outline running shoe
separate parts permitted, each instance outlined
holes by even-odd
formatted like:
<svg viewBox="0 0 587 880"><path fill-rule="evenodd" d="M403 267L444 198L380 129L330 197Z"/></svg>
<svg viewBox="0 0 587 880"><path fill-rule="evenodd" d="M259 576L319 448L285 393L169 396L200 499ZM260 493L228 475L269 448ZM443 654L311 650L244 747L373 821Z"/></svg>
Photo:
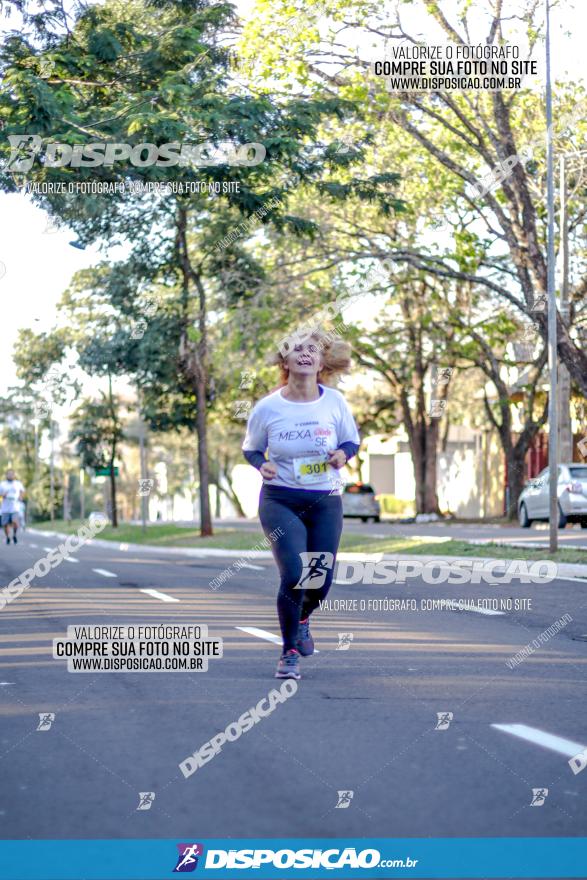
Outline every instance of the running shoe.
<svg viewBox="0 0 587 880"><path fill-rule="evenodd" d="M314 652L314 642L310 632L309 623L309 617L299 623L298 635L296 645L298 651L301 656L311 656Z"/></svg>
<svg viewBox="0 0 587 880"><path fill-rule="evenodd" d="M10 543L10 537L6 537L6 544L9 545Z"/></svg>
<svg viewBox="0 0 587 880"><path fill-rule="evenodd" d="M13 537L13 543L15 544L19 543L17 541L17 538L15 534Z"/></svg>
<svg viewBox="0 0 587 880"><path fill-rule="evenodd" d="M285 654L280 657L277 668L274 676L281 679L288 678L293 678L299 680L301 677L299 666L299 655L298 651L294 649L290 649Z"/></svg>

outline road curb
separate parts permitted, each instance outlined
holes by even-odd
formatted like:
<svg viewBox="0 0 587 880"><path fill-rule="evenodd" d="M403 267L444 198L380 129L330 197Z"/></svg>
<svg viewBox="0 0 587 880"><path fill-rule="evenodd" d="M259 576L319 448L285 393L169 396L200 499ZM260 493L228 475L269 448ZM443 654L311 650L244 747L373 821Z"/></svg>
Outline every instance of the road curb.
<svg viewBox="0 0 587 880"><path fill-rule="evenodd" d="M503 541L491 539L472 539L467 541L467 543L477 546L482 546L491 543L500 546L507 547L511 547L519 549L541 549L539 550L549 549L549 544L545 542L529 544L528 543L509 541ZM582 552L587 553L587 546L585 547L578 545L572 545L572 547L567 548ZM558 549L566 549L563 546Z"/></svg>

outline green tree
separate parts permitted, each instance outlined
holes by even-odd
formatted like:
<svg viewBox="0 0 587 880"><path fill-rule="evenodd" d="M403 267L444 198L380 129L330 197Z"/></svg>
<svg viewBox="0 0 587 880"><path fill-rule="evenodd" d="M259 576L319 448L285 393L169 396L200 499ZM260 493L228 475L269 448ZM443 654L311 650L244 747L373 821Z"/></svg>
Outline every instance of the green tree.
<svg viewBox="0 0 587 880"><path fill-rule="evenodd" d="M506 516L513 520L517 515L517 502L524 485L526 472L525 459L535 437L545 424L548 416L548 395L541 390L547 358L547 349L535 332L534 325L525 324L525 328L502 311L490 318L466 321L465 314L454 311L451 318L455 331L455 355L461 364L468 363L478 368L495 389L495 399L492 401L486 385L483 390L483 403L488 422L497 431L505 458L507 477L507 495ZM521 329L532 328L528 342L519 342Z"/></svg>
<svg viewBox="0 0 587 880"><path fill-rule="evenodd" d="M118 524L116 493L116 482L114 471L118 447L124 437L123 427L119 418L119 403L114 396L110 385L109 394L103 394L99 400L84 400L72 415L70 439L76 443L76 451L84 468L108 468L110 485L110 515L112 526L117 528Z"/></svg>
<svg viewBox="0 0 587 880"><path fill-rule="evenodd" d="M444 417L454 362L450 350L451 330L447 324L445 305L441 287L433 276L410 271L405 274L382 310L374 328L360 328L355 334L354 348L358 362L384 380L386 392L376 402L376 414L387 413L396 425L401 419L406 431L414 469L417 513L439 513L437 490L437 458L442 421ZM445 371L441 380L439 368Z"/></svg>
<svg viewBox="0 0 587 880"><path fill-rule="evenodd" d="M419 226L417 239L396 253L396 258L427 269L439 277L466 280L485 291L490 309L494 296L515 309L522 318L535 322L544 340L547 336L547 314L535 308L547 291L544 121L542 96L527 89L514 92L387 92L385 81L372 75L364 47L376 41L381 59L385 48L401 41L417 46L422 36L405 30L404 6L419 14L423 32L444 32L445 39L465 46L483 19L486 24L485 44L496 47L507 41L510 27L522 29L533 52L541 45L540 6L530 0L522 4L482 2L457 4L448 12L438 0L419 0L391 8L372 2L355 2L351 7L336 0L307 0L296 8L296 17L303 23L289 40L284 34L293 11L284 0L269 4L259 0L243 37L242 52L254 62L253 79L261 84L270 71L280 81L288 81L309 97L317 91L351 99L362 106L364 127L377 131L377 156L383 161L389 141L404 147L393 156L410 190L420 189L422 201L440 205L436 222ZM585 326L587 280L584 243L587 206L580 178L577 182L581 196L569 202L569 225L579 267L569 295L571 305L568 322L557 316L558 354L581 393L587 397L587 350L578 330ZM586 97L582 84L559 85L555 92L554 148L565 152L582 148L585 137ZM460 267L449 252L439 255L422 246L426 239L449 226L456 215L467 225L472 239L488 240L492 246L474 268ZM502 174L503 164L513 156L511 173ZM338 35L342 29L347 37L342 42ZM418 164L412 176L407 168ZM492 175L488 188L481 186Z"/></svg>
<svg viewBox="0 0 587 880"><path fill-rule="evenodd" d="M0 97L0 113L7 135L31 132L46 142L58 139L73 148L91 139L112 144L207 142L216 147L226 141L241 149L240 159L217 159L211 146L198 162L181 168L181 182L196 189L139 197L126 191L103 196L48 194L36 198L52 214L75 229L81 242L127 240L133 245L130 258L112 272L108 289L116 305L127 315L139 308L141 288L163 285L175 291L175 324L166 340L175 344L156 387L162 389L171 370L180 381L171 416L178 425L194 423L197 434L202 533L211 533L208 488L207 416L210 378L210 327L214 313L246 295L255 279L255 265L249 265L248 279L223 288L220 274L235 258L238 247L227 253L217 246L245 217L260 225L271 222L295 235L312 232L312 225L287 213L288 194L294 180L316 179L328 168L344 164L346 160L320 148L315 135L321 118L344 114L345 102L334 100L258 97L230 81L228 36L237 24L230 4L194 4L171 0L148 3L133 0L126 4L109 3L84 8L61 40L55 39L40 51L35 44L13 34L5 41L2 64L5 88ZM51 167L49 163L34 165L27 179L68 183L93 179L120 184L135 180L153 184L175 179L174 168L157 166L131 167L121 162L96 168ZM246 144L260 143L268 161L253 165ZM0 185L12 191L21 180L18 175L0 174ZM53 65L53 73L43 79L38 70L41 58ZM214 198L204 185L221 185L220 197ZM152 406L155 423L162 408ZM190 409L188 422L181 414Z"/></svg>

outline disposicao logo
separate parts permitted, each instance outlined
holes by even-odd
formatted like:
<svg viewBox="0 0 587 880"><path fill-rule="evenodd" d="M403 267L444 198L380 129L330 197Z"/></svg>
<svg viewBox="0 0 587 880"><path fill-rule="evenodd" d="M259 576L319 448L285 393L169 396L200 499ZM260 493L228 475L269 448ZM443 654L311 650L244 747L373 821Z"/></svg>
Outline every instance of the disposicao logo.
<svg viewBox="0 0 587 880"><path fill-rule="evenodd" d="M336 848L323 850L310 848L297 850L287 849L251 849L237 850L209 849L206 856L205 868L230 870L251 868L256 869L266 865L277 869L299 868L326 869L340 869L346 867L357 869L371 869L380 865L381 859L379 851L374 849L357 850L353 847L342 849Z"/></svg>
<svg viewBox="0 0 587 880"><path fill-rule="evenodd" d="M184 872L193 872L198 864L198 858L203 855L204 849L203 845L199 843L181 843L177 845L179 853L176 866L174 867L173 872L183 873Z"/></svg>

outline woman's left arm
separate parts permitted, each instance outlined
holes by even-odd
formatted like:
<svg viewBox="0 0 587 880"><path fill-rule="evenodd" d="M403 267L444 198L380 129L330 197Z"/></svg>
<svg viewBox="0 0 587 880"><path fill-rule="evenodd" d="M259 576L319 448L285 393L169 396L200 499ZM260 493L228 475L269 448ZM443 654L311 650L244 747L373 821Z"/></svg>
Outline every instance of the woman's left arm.
<svg viewBox="0 0 587 880"><path fill-rule="evenodd" d="M348 460L358 452L361 441L355 420L346 400L341 394L340 424L337 428L337 435L339 440L338 447L344 451Z"/></svg>
<svg viewBox="0 0 587 880"><path fill-rule="evenodd" d="M356 455L360 447L360 443L355 443L351 441L345 441L347 442L340 443L338 448L344 452L347 461Z"/></svg>
<svg viewBox="0 0 587 880"><path fill-rule="evenodd" d="M266 461L265 454L268 443L268 439L266 422L262 412L261 401L255 405L250 414L247 422L246 435L242 447L243 454L248 462L255 468L260 469Z"/></svg>
<svg viewBox="0 0 587 880"><path fill-rule="evenodd" d="M332 453L329 462L332 466L339 468L343 467L352 457L356 455L360 447L360 439L357 427L354 419L346 401L341 394L339 417L339 422L337 425L337 437L341 439L336 450Z"/></svg>

